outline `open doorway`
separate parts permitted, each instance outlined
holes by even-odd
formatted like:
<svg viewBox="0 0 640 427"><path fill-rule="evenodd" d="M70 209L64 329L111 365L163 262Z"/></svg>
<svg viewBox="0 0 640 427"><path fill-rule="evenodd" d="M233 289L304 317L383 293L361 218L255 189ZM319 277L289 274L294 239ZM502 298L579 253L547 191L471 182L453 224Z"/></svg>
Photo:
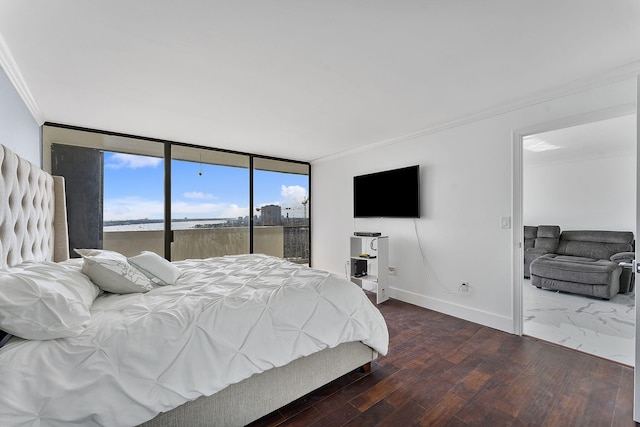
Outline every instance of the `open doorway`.
<svg viewBox="0 0 640 427"><path fill-rule="evenodd" d="M635 232L636 206L636 114L632 113L601 118L562 128L522 136L522 185L523 225L531 227L550 224L562 231L595 230ZM530 279L522 279L522 333L631 366L634 366L635 338L635 300L633 291L617 293L609 300L584 295L532 286ZM529 269L525 266L525 277Z"/></svg>

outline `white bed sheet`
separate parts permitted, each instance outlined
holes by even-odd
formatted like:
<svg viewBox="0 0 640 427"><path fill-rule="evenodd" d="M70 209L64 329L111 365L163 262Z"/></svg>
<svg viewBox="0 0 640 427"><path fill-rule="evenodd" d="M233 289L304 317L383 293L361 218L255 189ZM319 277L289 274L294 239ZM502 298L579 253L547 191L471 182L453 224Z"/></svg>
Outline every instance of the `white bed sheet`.
<svg viewBox="0 0 640 427"><path fill-rule="evenodd" d="M250 376L343 342L361 341L384 355L387 351L388 333L384 318L358 286L339 276L262 255L242 255L202 260L188 260L174 263L184 272L175 286L159 287L145 294L111 295L98 297L92 307L92 318L86 330L78 337L46 341L27 341L14 338L0 350L0 418L4 425L94 425L127 426L135 425L202 395L209 395Z"/></svg>

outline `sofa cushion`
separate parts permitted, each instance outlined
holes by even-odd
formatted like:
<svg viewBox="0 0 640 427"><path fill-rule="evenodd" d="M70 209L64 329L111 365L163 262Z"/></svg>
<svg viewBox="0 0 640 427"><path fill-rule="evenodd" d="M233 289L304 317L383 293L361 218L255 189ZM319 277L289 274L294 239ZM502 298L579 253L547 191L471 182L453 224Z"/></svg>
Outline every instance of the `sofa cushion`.
<svg viewBox="0 0 640 427"><path fill-rule="evenodd" d="M549 225L541 225L536 228L538 228L536 237L541 238L550 238L557 239L561 236L561 231L559 226Z"/></svg>
<svg viewBox="0 0 640 427"><path fill-rule="evenodd" d="M534 248L542 250L548 253L556 251L559 243L558 239L548 238L535 238Z"/></svg>
<svg viewBox="0 0 640 427"><path fill-rule="evenodd" d="M632 232L605 231L581 230L575 230L562 232L556 253L562 255L567 255L609 260L611 256L617 253L624 252L633 251L633 244L634 238Z"/></svg>
<svg viewBox="0 0 640 427"><path fill-rule="evenodd" d="M560 231L560 227L556 226L540 225L542 226L538 226L537 235L536 240L535 238L534 248L544 250L547 252L552 253L556 251L559 243Z"/></svg>
<svg viewBox="0 0 640 427"><path fill-rule="evenodd" d="M562 256L555 254L548 254L540 257L533 261L531 265L531 274L538 277L568 282L579 283L591 285L599 285L608 286L614 281L619 280L621 269L617 263L608 260L583 257Z"/></svg>
<svg viewBox="0 0 640 427"><path fill-rule="evenodd" d="M524 238L527 239L535 239L537 236L537 228L539 227L533 226L524 226Z"/></svg>
<svg viewBox="0 0 640 427"><path fill-rule="evenodd" d="M524 248L525 250L534 247L534 243L535 239L537 236L537 227L533 226L524 226Z"/></svg>

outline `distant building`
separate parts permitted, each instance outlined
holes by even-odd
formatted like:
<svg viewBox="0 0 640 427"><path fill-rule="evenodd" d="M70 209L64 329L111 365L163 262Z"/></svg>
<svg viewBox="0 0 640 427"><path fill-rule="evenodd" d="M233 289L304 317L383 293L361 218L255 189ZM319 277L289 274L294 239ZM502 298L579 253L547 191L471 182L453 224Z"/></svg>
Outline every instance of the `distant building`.
<svg viewBox="0 0 640 427"><path fill-rule="evenodd" d="M277 205L267 205L261 207L260 212L260 216L261 224L265 226L275 226L282 225L281 206Z"/></svg>

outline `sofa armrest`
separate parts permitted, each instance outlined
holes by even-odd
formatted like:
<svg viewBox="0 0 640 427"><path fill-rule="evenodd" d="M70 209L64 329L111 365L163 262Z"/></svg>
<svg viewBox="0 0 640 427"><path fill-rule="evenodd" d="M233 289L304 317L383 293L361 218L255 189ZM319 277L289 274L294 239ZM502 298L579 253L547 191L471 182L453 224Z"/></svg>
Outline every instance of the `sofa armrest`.
<svg viewBox="0 0 640 427"><path fill-rule="evenodd" d="M624 262L631 263L635 258L635 253L633 252L620 252L622 253L617 253L611 256L610 260L617 263Z"/></svg>

